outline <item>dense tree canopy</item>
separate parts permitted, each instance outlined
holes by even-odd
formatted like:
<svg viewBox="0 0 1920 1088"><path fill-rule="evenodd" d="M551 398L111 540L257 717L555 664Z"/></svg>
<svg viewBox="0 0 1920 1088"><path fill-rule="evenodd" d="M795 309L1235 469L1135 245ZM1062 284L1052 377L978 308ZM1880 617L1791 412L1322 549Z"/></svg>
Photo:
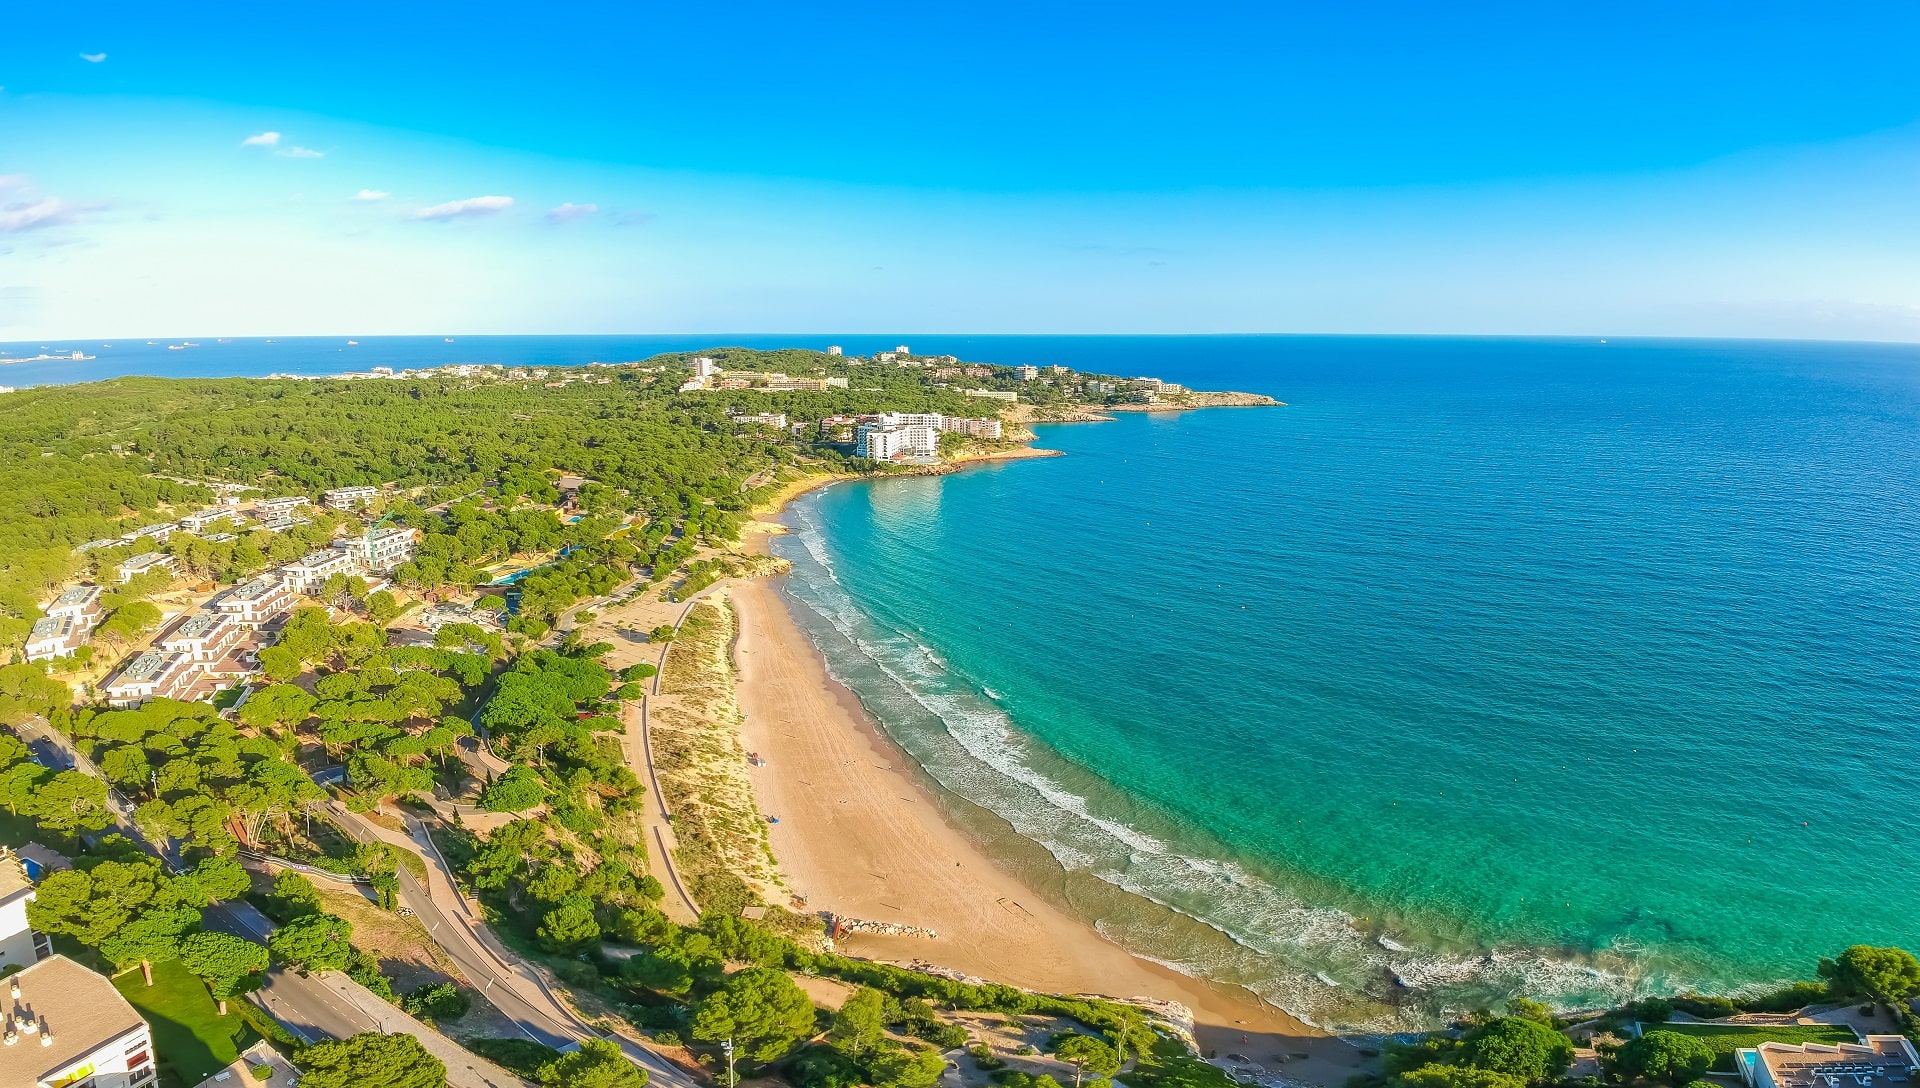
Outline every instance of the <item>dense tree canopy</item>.
<svg viewBox="0 0 1920 1088"><path fill-rule="evenodd" d="M1821 960L1819 973L1839 996L1863 998L1890 1005L1901 1005L1920 991L1920 960L1903 948L1853 945L1832 960Z"/></svg>
<svg viewBox="0 0 1920 1088"><path fill-rule="evenodd" d="M1533 1020L1509 1017L1495 1019L1475 1029L1463 1040L1462 1057L1466 1063L1476 1067L1510 1075L1531 1083L1548 1080L1563 1071L1572 1062L1574 1047L1569 1039L1551 1027Z"/></svg>
<svg viewBox="0 0 1920 1088"><path fill-rule="evenodd" d="M302 1072L300 1083L308 1088L445 1088L447 1082L445 1064L425 1050L414 1036L402 1033L386 1034L369 1032L341 1040L318 1043L301 1051L297 1060Z"/></svg>
<svg viewBox="0 0 1920 1088"><path fill-rule="evenodd" d="M751 1060L762 1062L776 1060L813 1031L814 1015L811 999L782 971L770 968L747 968L728 977L722 987L696 1005L691 1029L694 1039L715 1043L731 1039L738 1051Z"/></svg>
<svg viewBox="0 0 1920 1088"><path fill-rule="evenodd" d="M1627 1082L1646 1080L1674 1086L1685 1085L1700 1078L1714 1061L1714 1052L1711 1046L1697 1037L1672 1031L1651 1030L1621 1046L1611 1061L1611 1071Z"/></svg>

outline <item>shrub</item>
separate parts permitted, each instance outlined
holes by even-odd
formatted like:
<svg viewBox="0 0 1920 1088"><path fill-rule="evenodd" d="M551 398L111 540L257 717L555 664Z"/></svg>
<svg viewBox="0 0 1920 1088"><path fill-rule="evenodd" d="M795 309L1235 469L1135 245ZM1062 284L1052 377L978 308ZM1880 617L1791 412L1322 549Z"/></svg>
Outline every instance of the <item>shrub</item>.
<svg viewBox="0 0 1920 1088"><path fill-rule="evenodd" d="M1463 1058L1466 1063L1477 1068L1506 1074L1528 1082L1544 1081L1560 1073L1572 1062L1574 1048L1570 1040L1553 1029L1536 1021L1516 1018L1498 1018L1475 1030L1463 1040Z"/></svg>
<svg viewBox="0 0 1920 1088"><path fill-rule="evenodd" d="M1715 1054L1711 1046L1699 1038L1671 1031L1652 1030L1622 1046L1610 1062L1612 1072L1627 1081L1646 1079L1672 1084L1682 1084L1699 1079L1713 1062Z"/></svg>
<svg viewBox="0 0 1920 1088"><path fill-rule="evenodd" d="M467 995L450 981L420 986L406 994L401 1001L401 1007L411 1015L421 1019L437 1022L457 1019L469 1011L471 1002Z"/></svg>

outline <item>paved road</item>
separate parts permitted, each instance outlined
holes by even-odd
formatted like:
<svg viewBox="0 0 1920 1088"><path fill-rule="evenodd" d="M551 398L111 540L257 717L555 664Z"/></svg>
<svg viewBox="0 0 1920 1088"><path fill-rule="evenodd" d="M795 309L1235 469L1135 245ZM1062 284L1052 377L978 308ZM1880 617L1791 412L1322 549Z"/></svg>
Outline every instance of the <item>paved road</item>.
<svg viewBox="0 0 1920 1088"><path fill-rule="evenodd" d="M378 1024L317 980L277 966L267 972L256 997L266 1010L297 1036L309 1043L329 1038L342 1039L364 1032L382 1030ZM264 943L274 928L273 923L248 903L215 903L202 913L207 928Z"/></svg>
<svg viewBox="0 0 1920 1088"><path fill-rule="evenodd" d="M428 929L430 937L458 964L469 981L530 1038L557 1048L567 1048L586 1038L604 1038L549 991L534 969L516 960L478 920L465 915L457 904L462 900L423 825L409 816L401 816L409 831L406 835L379 826L343 809L333 809L333 816L357 841L379 839L412 851L424 860L439 894L439 900L403 866L399 872L401 899ZM658 1054L631 1039L616 1036L609 1040L620 1046L629 1059L649 1071L651 1084L673 1088L695 1088L699 1081Z"/></svg>

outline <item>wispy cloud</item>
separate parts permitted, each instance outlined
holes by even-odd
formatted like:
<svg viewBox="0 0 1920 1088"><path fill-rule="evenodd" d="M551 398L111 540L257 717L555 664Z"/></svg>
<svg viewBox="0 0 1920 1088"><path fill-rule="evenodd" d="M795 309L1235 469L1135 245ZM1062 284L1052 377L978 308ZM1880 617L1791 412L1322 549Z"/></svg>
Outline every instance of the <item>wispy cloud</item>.
<svg viewBox="0 0 1920 1088"><path fill-rule="evenodd" d="M511 197L495 195L486 195L447 202L420 209L413 213L412 218L420 220L435 220L444 221L458 218L490 215L511 207L514 203Z"/></svg>
<svg viewBox="0 0 1920 1088"><path fill-rule="evenodd" d="M302 159L316 159L324 157L325 153L315 149L294 145L274 152L278 155L289 158Z"/></svg>
<svg viewBox="0 0 1920 1088"><path fill-rule="evenodd" d="M80 211L85 210L80 206L56 197L42 197L37 199L16 202L0 205L0 233L18 233L70 223Z"/></svg>
<svg viewBox="0 0 1920 1088"><path fill-rule="evenodd" d="M357 201L378 201L386 199L390 194L385 191L373 189L363 188L354 195L353 199Z"/></svg>
<svg viewBox="0 0 1920 1088"><path fill-rule="evenodd" d="M107 58L107 54L103 52L90 54L86 53L79 54L80 58L90 63L97 64L104 62Z"/></svg>
<svg viewBox="0 0 1920 1088"><path fill-rule="evenodd" d="M248 137L241 142L241 146L246 147L256 146L265 147L275 147L281 139L281 132L268 130Z"/></svg>
<svg viewBox="0 0 1920 1088"><path fill-rule="evenodd" d="M578 204L567 202L551 209L547 214L547 220L556 223L565 223L596 215L599 210L598 205L593 203Z"/></svg>

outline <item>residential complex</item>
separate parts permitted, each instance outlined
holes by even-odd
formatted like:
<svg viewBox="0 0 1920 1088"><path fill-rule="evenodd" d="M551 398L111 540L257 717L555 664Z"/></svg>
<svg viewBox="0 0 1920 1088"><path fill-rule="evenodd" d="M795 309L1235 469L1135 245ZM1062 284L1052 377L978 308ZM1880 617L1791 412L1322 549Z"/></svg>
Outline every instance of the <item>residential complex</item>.
<svg viewBox="0 0 1920 1088"><path fill-rule="evenodd" d="M98 585L87 584L72 587L64 591L43 610L49 616L70 616L81 628L90 629L103 617L100 602L102 591Z"/></svg>
<svg viewBox="0 0 1920 1088"><path fill-rule="evenodd" d="M119 672L102 690L109 704L119 708L134 708L154 698L184 698L201 678L203 671L197 663L180 654L149 650L139 655Z"/></svg>
<svg viewBox="0 0 1920 1088"><path fill-rule="evenodd" d="M48 616L34 622L24 648L25 659L29 662L54 659L71 653L86 642L87 629L75 623L73 616Z"/></svg>
<svg viewBox="0 0 1920 1088"><path fill-rule="evenodd" d="M233 588L218 600L213 607L248 628L256 628L269 622L292 608L296 597L272 576L262 576Z"/></svg>
<svg viewBox="0 0 1920 1088"><path fill-rule="evenodd" d="M1736 1051L1736 1065L1748 1088L1872 1088L1876 1085L1912 1085L1920 1071L1920 1055L1904 1035L1865 1035L1861 1043L1822 1044L1818 1043L1788 1044L1773 1041Z"/></svg>
<svg viewBox="0 0 1920 1088"><path fill-rule="evenodd" d="M945 416L935 413L884 413L877 415L859 417L855 437L855 454L859 456L888 461L931 459L937 455L940 432L952 432L980 438L997 439L1003 435L1002 422L995 418L974 418ZM823 428L836 420L822 420Z"/></svg>
<svg viewBox="0 0 1920 1088"><path fill-rule="evenodd" d="M395 527L371 531L362 537L348 539L339 546L349 552L357 563L369 571L388 572L413 557L417 532L412 529Z"/></svg>
<svg viewBox="0 0 1920 1088"><path fill-rule="evenodd" d="M245 636L246 630L239 621L226 613L202 611L189 615L160 640L159 645L166 653L181 655L193 663L210 663L222 660Z"/></svg>
<svg viewBox="0 0 1920 1088"><path fill-rule="evenodd" d="M183 517L178 524L179 529L196 535L202 534L211 525L221 521L237 521L242 520L241 516L231 508L213 507Z"/></svg>
<svg viewBox="0 0 1920 1088"><path fill-rule="evenodd" d="M332 574L351 574L359 565L358 557L346 547L331 547L310 553L298 561L281 567L276 573L282 585L291 592L305 594L318 590Z"/></svg>
<svg viewBox="0 0 1920 1088"><path fill-rule="evenodd" d="M1000 400L1010 403L1018 402L1019 394L1013 391L1006 391L975 389L961 391L966 397Z"/></svg>
<svg viewBox="0 0 1920 1088"><path fill-rule="evenodd" d="M138 528L129 532L122 537L122 541L130 543L145 537L153 539L157 543L165 543L176 527L173 523L159 523Z"/></svg>
<svg viewBox="0 0 1920 1088"><path fill-rule="evenodd" d="M309 500L303 496L287 496L283 497L261 500L255 504L256 512L262 514L272 514L291 513L294 509L309 505Z"/></svg>

